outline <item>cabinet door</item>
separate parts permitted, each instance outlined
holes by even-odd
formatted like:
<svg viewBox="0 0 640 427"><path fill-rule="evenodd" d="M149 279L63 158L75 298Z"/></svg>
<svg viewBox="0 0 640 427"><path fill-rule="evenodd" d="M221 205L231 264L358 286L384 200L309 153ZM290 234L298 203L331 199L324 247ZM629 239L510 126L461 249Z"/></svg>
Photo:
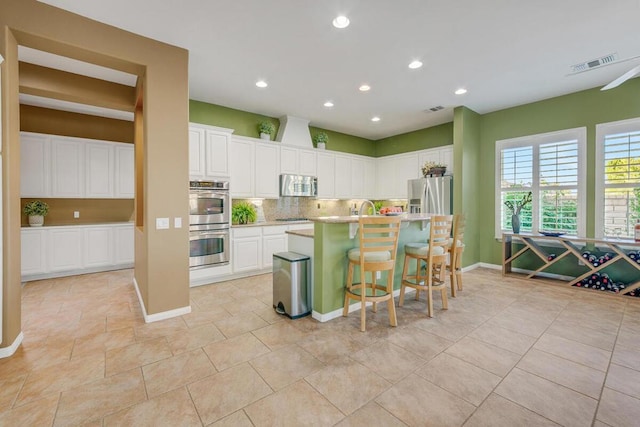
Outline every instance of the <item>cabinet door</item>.
<svg viewBox="0 0 640 427"><path fill-rule="evenodd" d="M431 149L423 151L419 154L419 164L420 168L427 162L434 162L438 163L441 161L439 149ZM420 169L420 174L417 178L422 177L422 169Z"/></svg>
<svg viewBox="0 0 640 427"><path fill-rule="evenodd" d="M255 162L254 153L254 143L247 141L232 140L230 151L230 193L232 197L254 197L254 166Z"/></svg>
<svg viewBox="0 0 640 427"><path fill-rule="evenodd" d="M351 161L351 198L366 198L365 191L365 177L364 160L357 158L352 158Z"/></svg>
<svg viewBox="0 0 640 427"><path fill-rule="evenodd" d="M47 230L42 229L38 230L23 229L21 232L21 273L24 277L26 275L41 274L47 272L46 256L47 252Z"/></svg>
<svg viewBox="0 0 640 427"><path fill-rule="evenodd" d="M49 230L49 236L48 255L50 270L56 271L76 270L82 268L82 252L83 230L78 228L76 229L62 228L60 229L53 229Z"/></svg>
<svg viewBox="0 0 640 427"><path fill-rule="evenodd" d="M250 237L246 238L233 239L233 251L232 255L233 261L233 272L239 272L256 270L260 269L261 253L261 237Z"/></svg>
<svg viewBox="0 0 640 427"><path fill-rule="evenodd" d="M376 189L376 164L375 160L364 160L364 192L365 190L364 198L371 199L377 198Z"/></svg>
<svg viewBox="0 0 640 427"><path fill-rule="evenodd" d="M227 134L222 134L207 130L206 132L205 151L205 166L207 178L213 178L221 176L225 177L229 176L229 142L230 136Z"/></svg>
<svg viewBox="0 0 640 427"><path fill-rule="evenodd" d="M83 267L88 268L106 266L113 264L112 247L112 227L88 227L84 229L84 260Z"/></svg>
<svg viewBox="0 0 640 427"><path fill-rule="evenodd" d="M299 150L298 155L298 173L302 175L315 176L317 175L316 156L316 152L309 150Z"/></svg>
<svg viewBox="0 0 640 427"><path fill-rule="evenodd" d="M113 228L114 236L114 265L126 265L134 263L134 228L132 223L131 225L117 226Z"/></svg>
<svg viewBox="0 0 640 427"><path fill-rule="evenodd" d="M447 169L445 173L447 175L453 175L454 168L453 155L453 146L448 146L440 149L440 162L447 165Z"/></svg>
<svg viewBox="0 0 640 427"><path fill-rule="evenodd" d="M318 198L335 198L335 157L333 154L325 153L317 153L317 166L318 188Z"/></svg>
<svg viewBox="0 0 640 427"><path fill-rule="evenodd" d="M263 257L262 262L262 268L268 268L272 267L273 263L273 254L275 253L282 252L287 250L287 239L286 234L280 234L276 235L263 236L263 241L262 253Z"/></svg>
<svg viewBox="0 0 640 427"><path fill-rule="evenodd" d="M35 135L21 134L20 175L21 197L50 197L50 139L43 136Z"/></svg>
<svg viewBox="0 0 640 427"><path fill-rule="evenodd" d="M299 168L299 158L298 160L299 151L298 149L289 147L280 147L280 174L298 174Z"/></svg>
<svg viewBox="0 0 640 427"><path fill-rule="evenodd" d="M335 156L335 198L348 199L352 198L351 193L352 195L351 161L351 157L341 156Z"/></svg>
<svg viewBox="0 0 640 427"><path fill-rule="evenodd" d="M62 138L52 138L52 143L51 147L52 155L52 187L51 196L55 198L77 198L84 197L84 146L85 142L76 141Z"/></svg>
<svg viewBox="0 0 640 427"><path fill-rule="evenodd" d="M406 199L408 195L408 180L420 177L419 155L415 154L406 154L408 155L403 155L397 158L397 162L395 166L395 178L391 196L393 198Z"/></svg>
<svg viewBox="0 0 640 427"><path fill-rule="evenodd" d="M202 179L205 175L205 133L203 129L191 128L190 126L189 131L189 177L192 179Z"/></svg>
<svg viewBox="0 0 640 427"><path fill-rule="evenodd" d="M255 174L255 196L265 198L279 198L279 147L271 144L267 144L257 143L255 147L255 157L256 161Z"/></svg>
<svg viewBox="0 0 640 427"><path fill-rule="evenodd" d="M378 159L377 159L376 182L376 186L378 193L375 197L380 198L390 198L392 194L393 183L394 179L393 177L396 172L395 169L395 157L383 157Z"/></svg>
<svg viewBox="0 0 640 427"><path fill-rule="evenodd" d="M107 143L88 143L85 143L85 168L86 166L85 180L86 198L112 198L114 195L114 145Z"/></svg>
<svg viewBox="0 0 640 427"><path fill-rule="evenodd" d="M115 146L115 189L114 194L115 198L134 198L135 192L135 169L134 148L132 144L119 144Z"/></svg>

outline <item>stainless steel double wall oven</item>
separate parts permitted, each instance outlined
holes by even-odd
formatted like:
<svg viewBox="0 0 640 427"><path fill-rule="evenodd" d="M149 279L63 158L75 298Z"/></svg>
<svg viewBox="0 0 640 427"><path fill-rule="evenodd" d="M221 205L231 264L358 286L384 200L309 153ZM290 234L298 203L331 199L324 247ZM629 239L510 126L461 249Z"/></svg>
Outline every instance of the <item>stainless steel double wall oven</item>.
<svg viewBox="0 0 640 427"><path fill-rule="evenodd" d="M228 181L190 181L189 203L190 207L190 251L189 264L191 269L221 265L229 264L230 243L229 223L231 207Z"/></svg>

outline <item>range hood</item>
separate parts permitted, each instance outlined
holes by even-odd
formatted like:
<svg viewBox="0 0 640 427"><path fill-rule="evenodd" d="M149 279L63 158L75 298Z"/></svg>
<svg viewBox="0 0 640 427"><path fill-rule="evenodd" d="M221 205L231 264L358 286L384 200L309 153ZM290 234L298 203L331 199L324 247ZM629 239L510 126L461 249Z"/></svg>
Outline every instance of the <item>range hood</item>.
<svg viewBox="0 0 640 427"><path fill-rule="evenodd" d="M281 117L280 118L280 126L275 140L288 145L294 145L303 148L313 148L312 140L309 129L309 120L304 119L286 115Z"/></svg>

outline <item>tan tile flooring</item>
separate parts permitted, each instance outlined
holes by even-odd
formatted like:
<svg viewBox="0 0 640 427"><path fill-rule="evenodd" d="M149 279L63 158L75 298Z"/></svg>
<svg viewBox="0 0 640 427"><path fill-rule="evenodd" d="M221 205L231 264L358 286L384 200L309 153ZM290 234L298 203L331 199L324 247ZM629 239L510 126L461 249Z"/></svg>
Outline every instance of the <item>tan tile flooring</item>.
<svg viewBox="0 0 640 427"><path fill-rule="evenodd" d="M275 314L271 307L271 274L191 289L192 314L144 325L129 270L33 282L24 285L22 310L24 342L13 357L0 360L0 426L130 425L135 426L269 426L273 425L316 426L534 426L640 426L640 300L616 298L539 280L503 279L497 271L478 269L464 274L465 288L445 312L436 296L436 317L427 320L425 302L410 299L398 311L399 327L388 327L386 308L368 312L367 333L359 332L359 312L321 324L310 318L291 321Z"/></svg>

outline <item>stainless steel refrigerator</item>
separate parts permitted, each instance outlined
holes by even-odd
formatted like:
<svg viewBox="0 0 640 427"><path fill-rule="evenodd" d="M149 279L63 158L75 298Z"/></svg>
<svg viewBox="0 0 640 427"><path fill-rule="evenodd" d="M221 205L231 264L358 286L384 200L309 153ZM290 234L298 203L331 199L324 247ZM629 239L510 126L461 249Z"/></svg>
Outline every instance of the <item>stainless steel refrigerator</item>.
<svg viewBox="0 0 640 427"><path fill-rule="evenodd" d="M448 215L452 214L452 205L453 201L452 192L452 176L444 176L442 177L435 177L415 179L408 181L408 205L410 213L430 213Z"/></svg>

